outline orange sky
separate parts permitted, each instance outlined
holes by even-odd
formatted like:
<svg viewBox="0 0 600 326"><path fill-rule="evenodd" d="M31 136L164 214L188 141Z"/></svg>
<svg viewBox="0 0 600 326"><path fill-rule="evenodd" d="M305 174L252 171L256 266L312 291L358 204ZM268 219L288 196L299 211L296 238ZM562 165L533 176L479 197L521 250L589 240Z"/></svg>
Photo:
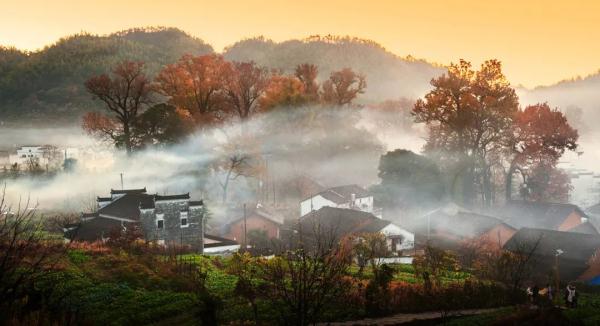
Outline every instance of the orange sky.
<svg viewBox="0 0 600 326"><path fill-rule="evenodd" d="M383 1L321 0L210 0L0 0L0 44L33 50L53 42L62 36L82 31L104 34L131 27L151 25L176 26L212 44L218 50L242 38L263 35L277 41L317 34L351 35L375 40L391 51L401 56L410 55L445 64L463 58L478 63L487 58L497 58L503 61L506 73L513 84L531 86L550 84L563 79L595 72L600 68L600 1L572 1L464 0L460 1L396 0Z"/></svg>

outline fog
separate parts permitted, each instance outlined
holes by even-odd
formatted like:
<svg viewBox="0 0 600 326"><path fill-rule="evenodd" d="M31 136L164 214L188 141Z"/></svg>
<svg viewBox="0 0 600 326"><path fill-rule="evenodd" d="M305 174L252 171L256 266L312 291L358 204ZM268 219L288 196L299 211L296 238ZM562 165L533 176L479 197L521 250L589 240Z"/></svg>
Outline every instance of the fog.
<svg viewBox="0 0 600 326"><path fill-rule="evenodd" d="M391 121L393 117L365 109L354 112L318 107L288 109L262 115L242 125L238 123L194 134L180 144L167 147L142 150L130 156L90 137L78 128L35 129L23 128L0 129L0 148L11 150L18 146L30 144L49 144L61 147L78 147L80 152L75 170L71 172L58 172L55 176L9 178L5 179L7 195L12 202L28 199L41 210L72 212L79 212L92 209L96 196L105 196L113 189L121 189L121 173L124 188L147 188L149 193L172 194L190 192L193 199L204 199L215 204L220 202L225 171L217 170L218 162L226 158L232 147L250 156L261 157L268 164L262 171L249 177L239 177L231 181L227 199L233 202L257 201L256 193L260 180L273 183L279 193L293 179L301 176L311 178L324 186L356 183L366 187L378 182L377 169L380 155L395 148L408 148L418 152L424 141L419 128L380 128L381 123Z"/></svg>

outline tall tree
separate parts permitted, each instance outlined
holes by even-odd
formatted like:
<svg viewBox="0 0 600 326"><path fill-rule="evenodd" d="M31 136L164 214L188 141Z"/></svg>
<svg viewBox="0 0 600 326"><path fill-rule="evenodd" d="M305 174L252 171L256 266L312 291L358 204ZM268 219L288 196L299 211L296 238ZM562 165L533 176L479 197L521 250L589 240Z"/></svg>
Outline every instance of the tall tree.
<svg viewBox="0 0 600 326"><path fill-rule="evenodd" d="M573 150L577 149L578 132L570 126L564 114L555 109L551 109L547 103L542 103L529 106L517 112L515 116L512 134L509 140L508 157L509 165L505 183L506 200L510 200L513 186L513 177L518 170L527 184L527 176L539 181L537 188L541 185L540 175L534 176L536 171L553 171L559 159L566 150ZM532 175L528 175L528 171L532 172ZM563 191L567 186L562 186Z"/></svg>
<svg viewBox="0 0 600 326"><path fill-rule="evenodd" d="M325 103L340 106L350 104L358 95L363 93L367 85L365 76L354 72L349 68L345 68L339 71L332 72L328 80L323 83L323 89L322 98Z"/></svg>
<svg viewBox="0 0 600 326"><path fill-rule="evenodd" d="M93 77L86 81L85 85L88 91L105 104L108 111L114 115L112 117L96 113L90 113L84 117L84 127L89 133L107 136L119 147L123 146L129 154L133 151L133 138L132 129L139 115L151 102L155 88L143 71L144 64L140 62L132 62L126 61L117 65L112 72L112 76L105 74Z"/></svg>
<svg viewBox="0 0 600 326"><path fill-rule="evenodd" d="M379 173L378 175L381 179L381 183L373 188L373 191L378 194L385 207L389 209L401 209L414 208L420 206L436 205L442 199L445 194L445 186L443 178L439 168L436 163L424 156L416 154L411 151L402 149L398 149L381 156L379 166Z"/></svg>
<svg viewBox="0 0 600 326"><path fill-rule="evenodd" d="M166 66L156 78L161 93L169 97L169 103L178 108L189 112L201 126L209 126L221 121L225 118L223 107L225 83L229 75L233 72L231 63L224 60L222 56L211 54L212 55L197 56L185 55L175 64Z"/></svg>
<svg viewBox="0 0 600 326"><path fill-rule="evenodd" d="M295 74L296 78L301 81L304 87L304 93L310 102L317 102L319 98L319 85L317 81L318 74L318 70L317 66L312 64L304 63L296 66L295 70Z"/></svg>
<svg viewBox="0 0 600 326"><path fill-rule="evenodd" d="M243 122L249 119L258 109L258 100L265 92L269 84L269 74L267 69L258 66L253 62L237 62L233 64L233 71L228 77L225 86L225 93L227 102L233 115L238 117Z"/></svg>
<svg viewBox="0 0 600 326"><path fill-rule="evenodd" d="M431 81L433 88L424 98L417 101L413 109L416 122L423 122L429 127L429 136L424 150L441 154L442 159L446 159L458 167L455 173L462 183L463 202L470 203L475 199L475 185L479 185L482 203L490 205L494 196L492 181L493 165L512 125L512 118L518 109L518 98L503 74L498 60L490 60L483 63L478 71L474 71L469 62L462 60L457 64L451 64L447 73Z"/></svg>

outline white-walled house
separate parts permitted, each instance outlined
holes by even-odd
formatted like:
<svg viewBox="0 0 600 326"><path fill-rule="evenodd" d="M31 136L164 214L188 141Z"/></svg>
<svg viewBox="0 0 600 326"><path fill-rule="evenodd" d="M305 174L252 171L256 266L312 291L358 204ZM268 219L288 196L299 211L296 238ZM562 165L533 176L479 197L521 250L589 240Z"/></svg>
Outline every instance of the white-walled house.
<svg viewBox="0 0 600 326"><path fill-rule="evenodd" d="M357 185L345 185L327 189L301 201L300 206L300 216L304 216L312 211L316 211L323 207L328 207L345 208L359 210L365 212L371 213L380 218L381 218L381 211L374 209L374 200L372 195L368 193L365 189Z"/></svg>
<svg viewBox="0 0 600 326"><path fill-rule="evenodd" d="M16 153L9 155L9 161L10 165L16 164L22 169L30 168L30 165L35 164L42 168L46 168L49 166L62 163L63 154L57 147L50 145L30 145L26 146L22 146L16 149Z"/></svg>

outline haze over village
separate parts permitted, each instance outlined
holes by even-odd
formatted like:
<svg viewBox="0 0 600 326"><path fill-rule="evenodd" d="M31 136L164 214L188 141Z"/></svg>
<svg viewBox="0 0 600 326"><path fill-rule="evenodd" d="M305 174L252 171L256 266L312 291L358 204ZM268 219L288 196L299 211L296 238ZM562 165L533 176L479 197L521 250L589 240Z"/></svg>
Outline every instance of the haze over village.
<svg viewBox="0 0 600 326"><path fill-rule="evenodd" d="M36 35L45 18L0 37L0 263L0 325L126 324L191 325L439 325L595 325L600 318L596 305L600 302L600 128L600 65L583 76L581 70L597 63L587 54L569 71L570 54L558 49L546 57L548 76L539 76L540 63L531 61L532 46L549 47L544 34L561 30L563 14L577 6L564 3L497 3L501 8L520 8L521 12L501 16L530 33L532 45L520 44L508 52L510 35L520 41L523 33L502 30L495 40L481 40L495 50L479 51L470 38L502 26L486 5L457 1L455 9L436 1L397 3L382 1L376 9L361 2L340 10L337 25L328 30L318 14L314 26L298 27L296 20L310 15L303 6L261 3L246 12L267 19L263 33L248 36L259 24L242 19L220 34L191 19L181 3L149 3L144 13L120 28L96 17L117 3L96 1L85 15L91 23L73 31L75 20L58 23L55 28ZM380 26L390 18L383 9L402 15L410 8L423 17L439 17L433 26L458 29L465 52L446 46L423 29L408 34L400 21L396 43L391 30ZM205 16L230 17L218 4L188 5ZM584 32L593 4L583 2L579 22L563 30ZM359 7L364 10L364 34L342 18L354 17ZM277 29L275 23L285 7L299 15ZM60 1L52 9L58 17L81 4ZM577 49L582 45L557 32L556 36ZM476 14L490 21L477 32ZM554 21L543 33L535 28L544 20ZM42 46L57 30L71 31ZM444 12L455 12L459 23L442 18ZM531 22L521 22L522 12L535 12ZM8 12L19 13L26 9L12 3ZM552 81L558 71L573 73ZM588 52L600 51L591 43ZM378 35L391 44L378 43Z"/></svg>

